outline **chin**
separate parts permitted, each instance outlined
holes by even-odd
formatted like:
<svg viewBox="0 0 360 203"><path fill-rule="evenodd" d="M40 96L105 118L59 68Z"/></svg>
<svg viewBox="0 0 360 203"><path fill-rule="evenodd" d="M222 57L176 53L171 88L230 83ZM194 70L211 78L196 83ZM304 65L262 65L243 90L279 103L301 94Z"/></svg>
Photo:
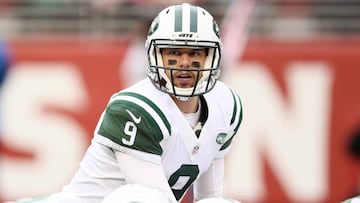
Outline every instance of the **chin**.
<svg viewBox="0 0 360 203"><path fill-rule="evenodd" d="M180 83L175 85L177 86L175 87L182 88L193 88L194 87L194 83Z"/></svg>

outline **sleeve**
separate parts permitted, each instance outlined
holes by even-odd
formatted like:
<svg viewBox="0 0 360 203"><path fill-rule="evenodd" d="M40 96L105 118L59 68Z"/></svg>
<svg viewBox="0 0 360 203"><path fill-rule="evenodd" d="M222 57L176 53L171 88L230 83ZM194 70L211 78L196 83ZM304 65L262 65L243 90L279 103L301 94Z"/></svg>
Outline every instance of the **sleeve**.
<svg viewBox="0 0 360 203"><path fill-rule="evenodd" d="M116 152L116 156L118 161L119 166L128 184L138 184L158 189L162 192L167 196L168 196L171 202L177 202L173 194L169 185L161 164L157 164L155 163L142 160L121 152ZM146 169L146 173L144 173L143 169Z"/></svg>
<svg viewBox="0 0 360 203"><path fill-rule="evenodd" d="M230 146L234 136L235 136L239 128L243 118L243 110L240 98L235 92L231 90L232 95L233 99L233 106L232 115L230 123L230 128L229 133L230 131L231 136L222 146L220 150L221 151L226 151L229 147Z"/></svg>
<svg viewBox="0 0 360 203"><path fill-rule="evenodd" d="M222 196L223 192L223 188L224 166L224 158L217 158L219 159L214 159L209 168L206 172L205 172L195 181L194 186L194 196L195 200L199 200L214 197L218 197Z"/></svg>
<svg viewBox="0 0 360 203"><path fill-rule="evenodd" d="M154 116L145 110L142 106L130 101L122 100L115 100L109 104L99 122L99 126L97 127L96 134L98 134L109 139L121 148L126 148L152 154L158 155L162 155L162 149L160 143L163 138L163 134L158 124L154 119Z"/></svg>

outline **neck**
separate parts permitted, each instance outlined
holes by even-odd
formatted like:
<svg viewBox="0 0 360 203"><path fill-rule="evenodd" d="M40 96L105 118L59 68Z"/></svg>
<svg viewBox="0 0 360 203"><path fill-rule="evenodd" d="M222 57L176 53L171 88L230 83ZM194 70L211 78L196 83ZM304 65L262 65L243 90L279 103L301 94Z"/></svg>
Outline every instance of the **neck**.
<svg viewBox="0 0 360 203"><path fill-rule="evenodd" d="M198 100L199 100L198 96L194 96L196 97L192 97L190 100L184 101L180 100L174 97L172 97L172 98L182 113L192 113L196 112L196 111L198 107Z"/></svg>

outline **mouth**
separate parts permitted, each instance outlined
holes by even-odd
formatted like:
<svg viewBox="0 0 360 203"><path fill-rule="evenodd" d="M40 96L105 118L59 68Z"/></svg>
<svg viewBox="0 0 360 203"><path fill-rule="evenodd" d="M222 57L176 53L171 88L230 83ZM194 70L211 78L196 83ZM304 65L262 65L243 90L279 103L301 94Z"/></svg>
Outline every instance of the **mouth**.
<svg viewBox="0 0 360 203"><path fill-rule="evenodd" d="M188 73L181 73L177 75L176 78L181 79L188 79L192 78L192 75Z"/></svg>
<svg viewBox="0 0 360 203"><path fill-rule="evenodd" d="M176 73L175 79L179 86L183 87L186 86L192 86L193 84L193 80L194 76L190 73L186 72L181 72L177 74Z"/></svg>

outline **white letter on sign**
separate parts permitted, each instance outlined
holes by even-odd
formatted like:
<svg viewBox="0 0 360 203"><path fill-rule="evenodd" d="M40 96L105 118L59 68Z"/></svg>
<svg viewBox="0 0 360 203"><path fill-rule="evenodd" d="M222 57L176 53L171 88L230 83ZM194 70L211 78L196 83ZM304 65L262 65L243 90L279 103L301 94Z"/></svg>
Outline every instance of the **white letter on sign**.
<svg viewBox="0 0 360 203"><path fill-rule="evenodd" d="M250 63L242 64L241 68L235 69L225 77L226 82L241 96L244 112L243 123L234 141L234 145L226 161L225 186L225 191L229 196L241 198L250 201L261 200L266 193L263 176L263 168L261 158L266 158L283 189L292 200L298 202L315 202L321 200L326 194L327 185L328 137L331 103L332 73L330 68L326 63L312 62L301 62L289 64L284 74L286 89L284 95L278 88L277 82L265 66L257 63Z"/></svg>
<svg viewBox="0 0 360 203"><path fill-rule="evenodd" d="M24 195L45 195L58 190L69 180L77 168L82 155L86 149L86 143L87 143L85 131L75 120L68 116L44 111L46 106L56 107L71 112L77 112L85 110L87 102L87 97L81 76L77 70L72 64L64 63L21 63L12 69L3 92L4 128L5 133L2 138L11 146L17 149L28 151L34 154L34 160L22 160L12 159L5 157L0 157L1 167L0 180L1 190L3 198L10 199L18 198Z"/></svg>

